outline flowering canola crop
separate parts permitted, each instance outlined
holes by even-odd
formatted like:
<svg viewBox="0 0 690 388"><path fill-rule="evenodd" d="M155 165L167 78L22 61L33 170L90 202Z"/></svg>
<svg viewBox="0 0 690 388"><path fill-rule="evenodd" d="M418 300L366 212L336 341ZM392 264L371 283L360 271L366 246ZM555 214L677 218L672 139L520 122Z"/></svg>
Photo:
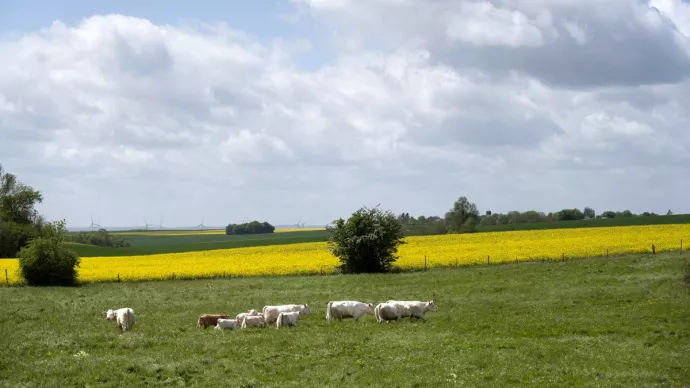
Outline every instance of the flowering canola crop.
<svg viewBox="0 0 690 388"><path fill-rule="evenodd" d="M463 265L486 263L488 256L491 263L521 261L539 259L557 260L584 257L650 252L652 243L658 252L679 248L680 240L685 238L686 244L690 244L690 224L666 225L520 231L408 237L405 244L401 245L398 253L400 257L394 264L403 269L424 268L425 258L428 267ZM111 257L82 257L78 277L81 282L116 281L119 273L120 281L166 279L175 278L206 278L220 276L292 275L305 274L332 273L339 261L329 253L325 242L266 246L141 256ZM20 284L17 259L1 259L0 270L8 268L9 284Z"/></svg>

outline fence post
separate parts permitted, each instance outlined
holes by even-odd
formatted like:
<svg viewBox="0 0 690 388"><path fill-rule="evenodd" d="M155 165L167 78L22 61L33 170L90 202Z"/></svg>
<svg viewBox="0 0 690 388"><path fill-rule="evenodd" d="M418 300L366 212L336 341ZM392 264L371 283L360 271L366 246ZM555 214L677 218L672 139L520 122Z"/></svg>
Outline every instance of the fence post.
<svg viewBox="0 0 690 388"><path fill-rule="evenodd" d="M323 275L323 267L320 268L321 275Z"/></svg>
<svg viewBox="0 0 690 388"><path fill-rule="evenodd" d="M487 264L490 265L490 255L487 255Z"/></svg>
<svg viewBox="0 0 690 388"><path fill-rule="evenodd" d="M655 254L655 247L653 243L652 246L652 253Z"/></svg>
<svg viewBox="0 0 690 388"><path fill-rule="evenodd" d="M118 272L117 277L117 281L119 284L120 280L120 276Z"/></svg>
<svg viewBox="0 0 690 388"><path fill-rule="evenodd" d="M8 274L8 271L9 270L5 269L6 283L6 284L9 288Z"/></svg>
<svg viewBox="0 0 690 388"><path fill-rule="evenodd" d="M175 278L175 274L173 271L172 276L172 280L176 279Z"/></svg>
<svg viewBox="0 0 690 388"><path fill-rule="evenodd" d="M427 259L425 254L424 259L424 269L426 272L427 268Z"/></svg>
<svg viewBox="0 0 690 388"><path fill-rule="evenodd" d="M562 254L562 261L565 261L564 251Z"/></svg>
<svg viewBox="0 0 690 388"><path fill-rule="evenodd" d="M458 266L458 260L456 257L455 267L457 268Z"/></svg>
<svg viewBox="0 0 690 388"><path fill-rule="evenodd" d="M680 243L680 250L679 254L682 255L683 247L683 241L681 238Z"/></svg>

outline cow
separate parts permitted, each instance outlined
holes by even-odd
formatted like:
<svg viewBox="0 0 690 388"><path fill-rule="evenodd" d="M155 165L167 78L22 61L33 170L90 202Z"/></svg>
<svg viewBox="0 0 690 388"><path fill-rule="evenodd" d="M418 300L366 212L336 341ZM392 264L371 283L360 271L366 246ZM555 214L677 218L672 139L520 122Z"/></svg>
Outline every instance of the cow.
<svg viewBox="0 0 690 388"><path fill-rule="evenodd" d="M426 322L425 313L428 311L433 312L437 312L437 307L433 300L427 301L397 301L389 300L384 303L391 303L396 304L402 307L401 313L401 317L407 317L420 319Z"/></svg>
<svg viewBox="0 0 690 388"><path fill-rule="evenodd" d="M367 314L374 315L374 308L373 304L356 301L331 301L327 303L326 314L326 318L329 322L334 318L340 321L344 318L351 317L358 321L359 318Z"/></svg>
<svg viewBox="0 0 690 388"><path fill-rule="evenodd" d="M404 308L403 306L395 303L384 302L377 305L374 310L374 314L378 323L385 322L395 321L399 320L402 316L402 311Z"/></svg>
<svg viewBox="0 0 690 388"><path fill-rule="evenodd" d="M236 320L239 322L242 322L243 318L247 316L258 316L263 314L254 309L252 309L247 312L240 313L236 316Z"/></svg>
<svg viewBox="0 0 690 388"><path fill-rule="evenodd" d="M251 327L265 327L266 323L264 318L261 314L257 316L245 316L242 321L241 324L241 329L245 329Z"/></svg>
<svg viewBox="0 0 690 388"><path fill-rule="evenodd" d="M307 304L300 305L296 304L286 304L288 305L265 306L263 308L263 314L267 325L275 323L280 312L299 312L303 315L310 315L312 314L311 310Z"/></svg>
<svg viewBox="0 0 690 388"><path fill-rule="evenodd" d="M221 318L217 320L217 323L213 330L234 330L238 329L238 321L235 319L225 319Z"/></svg>
<svg viewBox="0 0 690 388"><path fill-rule="evenodd" d="M197 323L197 328L203 327L205 329L210 326L216 326L218 319L226 319L230 317L226 314L203 314L199 316Z"/></svg>
<svg viewBox="0 0 690 388"><path fill-rule="evenodd" d="M135 323L135 315L133 309L129 308L121 308L119 309L110 309L103 312L106 320L116 320L118 328L124 331L131 331L133 326Z"/></svg>
<svg viewBox="0 0 690 388"><path fill-rule="evenodd" d="M301 314L300 312L280 312L276 320L276 327L279 328L285 326L298 326L297 322Z"/></svg>

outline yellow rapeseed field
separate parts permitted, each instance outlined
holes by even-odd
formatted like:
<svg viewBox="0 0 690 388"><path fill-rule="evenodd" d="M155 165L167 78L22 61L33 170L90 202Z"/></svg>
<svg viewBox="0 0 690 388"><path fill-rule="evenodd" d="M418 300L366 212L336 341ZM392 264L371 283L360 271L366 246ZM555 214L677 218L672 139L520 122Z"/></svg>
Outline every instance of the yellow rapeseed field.
<svg viewBox="0 0 690 388"><path fill-rule="evenodd" d="M664 225L524 231L409 237L399 250L400 259L395 264L404 269L423 268L426 254L428 267L448 266L486 263L489 255L491 263L520 261L538 259L561 260L564 253L566 259L582 257L601 256L617 254L650 252L653 243L658 251L678 250L681 239L685 238L686 244L690 244L690 224L679 225ZM94 257L82 258L79 274L80 282L114 281L118 275L122 281L172 278L174 272L177 278L204 278L218 276L242 276L332 273L339 261L328 253L326 242L254 247L182 253L121 257ZM17 272L18 264L16 259L2 259L0 263L0 269L8 269L10 284L21 282Z"/></svg>

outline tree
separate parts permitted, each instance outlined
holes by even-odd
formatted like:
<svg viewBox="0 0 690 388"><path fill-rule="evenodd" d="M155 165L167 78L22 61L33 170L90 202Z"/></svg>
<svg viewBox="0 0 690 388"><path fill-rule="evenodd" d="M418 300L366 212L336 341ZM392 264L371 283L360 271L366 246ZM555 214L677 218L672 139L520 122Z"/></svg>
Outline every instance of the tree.
<svg viewBox="0 0 690 388"><path fill-rule="evenodd" d="M479 217L479 213L475 204L468 201L466 197L462 196L455 201L452 209L445 214L446 223L447 223L448 232L455 233L470 232L474 230L474 226ZM467 220L472 219L472 222Z"/></svg>
<svg viewBox="0 0 690 388"><path fill-rule="evenodd" d="M666 214L667 216L672 215L673 215L673 212L669 209Z"/></svg>
<svg viewBox="0 0 690 388"><path fill-rule="evenodd" d="M589 207L585 207L583 213L586 218L590 218L591 219L595 218L596 215L595 210Z"/></svg>
<svg viewBox="0 0 690 388"><path fill-rule="evenodd" d="M267 222L252 221L252 222L240 224L229 224L226 228L226 235L235 235L256 234L260 234L273 233L276 228Z"/></svg>
<svg viewBox="0 0 690 388"><path fill-rule="evenodd" d="M67 234L64 220L48 223L43 227L41 236L33 239L18 252L18 258L21 275L29 285L72 285L76 283L77 275L77 268L81 260L78 255L64 246L64 240Z"/></svg>
<svg viewBox="0 0 690 388"><path fill-rule="evenodd" d="M616 217L616 213L612 211L606 211L602 213L602 216L606 218L614 218Z"/></svg>
<svg viewBox="0 0 690 388"><path fill-rule="evenodd" d="M583 212L576 208L572 209L564 209L554 214L554 217L559 221L581 220L585 218Z"/></svg>
<svg viewBox="0 0 690 388"><path fill-rule="evenodd" d="M635 215L629 210L624 210L622 213L622 217L632 217Z"/></svg>
<svg viewBox="0 0 690 388"><path fill-rule="evenodd" d="M370 209L362 207L351 215L347 221L340 218L326 227L330 235L328 242L329 251L341 261L340 270L344 273L374 273L389 272L397 258L397 249L400 244L404 244L402 226L395 214L389 211L382 211L377 207Z"/></svg>
<svg viewBox="0 0 690 388"><path fill-rule="evenodd" d="M20 182L14 174L6 173L0 164L0 257L15 257L20 248L26 245L28 241L38 235L45 221L38 213L34 207L36 203L41 203L43 199L42 194L31 187Z"/></svg>

